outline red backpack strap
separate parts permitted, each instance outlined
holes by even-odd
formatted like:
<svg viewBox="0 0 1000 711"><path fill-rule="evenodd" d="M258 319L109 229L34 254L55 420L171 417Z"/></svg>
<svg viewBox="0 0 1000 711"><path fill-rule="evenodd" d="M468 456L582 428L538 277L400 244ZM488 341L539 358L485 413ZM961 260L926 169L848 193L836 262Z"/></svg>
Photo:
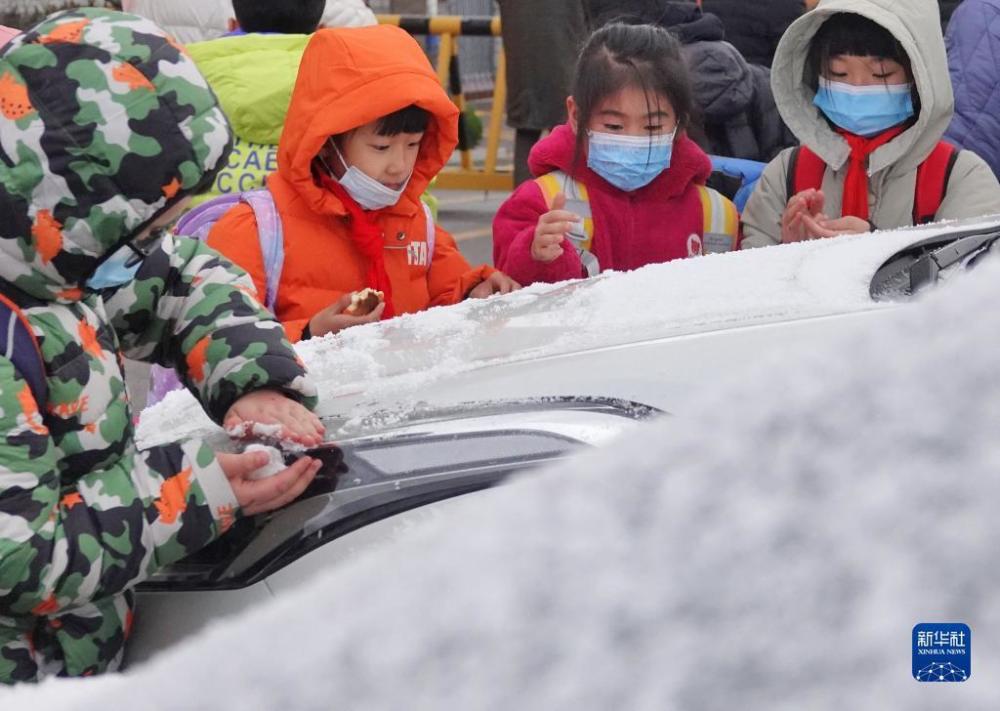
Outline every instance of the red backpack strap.
<svg viewBox="0 0 1000 711"><path fill-rule="evenodd" d="M807 189L821 189L826 169L826 165L822 159L807 147L803 145L793 149L790 156L786 177L786 200Z"/></svg>
<svg viewBox="0 0 1000 711"><path fill-rule="evenodd" d="M960 151L953 145L945 141L940 141L931 153L919 167L917 173L913 212L913 224L918 225L933 222L947 191L949 179Z"/></svg>

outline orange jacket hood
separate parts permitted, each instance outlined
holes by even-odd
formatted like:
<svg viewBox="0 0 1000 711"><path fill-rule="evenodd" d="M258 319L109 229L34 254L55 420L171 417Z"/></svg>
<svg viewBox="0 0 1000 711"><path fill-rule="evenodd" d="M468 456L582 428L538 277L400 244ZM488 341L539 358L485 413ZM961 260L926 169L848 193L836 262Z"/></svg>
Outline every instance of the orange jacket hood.
<svg viewBox="0 0 1000 711"><path fill-rule="evenodd" d="M342 215L345 211L339 199L314 184L311 165L328 137L341 134L414 104L428 111L432 116L422 142L413 175L398 207L407 211L415 210L420 195L452 154L458 139L458 110L441 86L429 62L418 44L409 34L397 27L382 25L362 28L323 29L315 32L304 52L279 145L277 169L315 213Z"/></svg>

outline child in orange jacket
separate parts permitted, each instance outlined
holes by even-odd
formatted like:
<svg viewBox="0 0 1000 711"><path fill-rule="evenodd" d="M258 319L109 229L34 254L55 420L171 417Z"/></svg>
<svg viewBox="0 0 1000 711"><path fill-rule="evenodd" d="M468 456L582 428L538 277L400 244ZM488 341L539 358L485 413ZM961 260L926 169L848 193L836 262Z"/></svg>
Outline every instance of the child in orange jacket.
<svg viewBox="0 0 1000 711"><path fill-rule="evenodd" d="M420 46L404 31L391 25L364 28L320 30L314 34L304 53L278 149L278 169L267 180L282 225L284 256L274 311L293 341L336 332L353 325L520 288L512 279L486 265L471 269L449 234L433 224L420 200L421 193L445 164L457 144L457 109L440 85ZM248 271L261 294L265 293L265 269L252 208L242 203L221 217L209 234L208 243ZM347 315L351 294L367 287L383 292L383 303L365 316Z"/></svg>

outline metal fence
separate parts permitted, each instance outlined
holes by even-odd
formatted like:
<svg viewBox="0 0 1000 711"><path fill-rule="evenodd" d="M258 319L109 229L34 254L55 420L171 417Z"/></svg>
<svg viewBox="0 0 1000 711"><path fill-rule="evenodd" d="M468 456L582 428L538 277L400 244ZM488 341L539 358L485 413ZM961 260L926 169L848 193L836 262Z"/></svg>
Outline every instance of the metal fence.
<svg viewBox="0 0 1000 711"><path fill-rule="evenodd" d="M493 92L496 73L496 63L501 39L489 37L470 37L462 39L461 62L461 72L463 85L467 96L475 97L481 95L490 96ZM498 13L493 0L441 0L438 9L439 14L445 14L465 16L490 16Z"/></svg>
<svg viewBox="0 0 1000 711"><path fill-rule="evenodd" d="M463 88L469 98L486 98L493 94L497 68L496 64L501 39L489 37L462 37L461 42L461 55L460 70ZM369 5L376 14L426 15L437 9L433 14L483 17L496 15L498 11L494 0L419 0L370 0ZM431 37L426 40L426 48L431 59L437 56L437 38Z"/></svg>

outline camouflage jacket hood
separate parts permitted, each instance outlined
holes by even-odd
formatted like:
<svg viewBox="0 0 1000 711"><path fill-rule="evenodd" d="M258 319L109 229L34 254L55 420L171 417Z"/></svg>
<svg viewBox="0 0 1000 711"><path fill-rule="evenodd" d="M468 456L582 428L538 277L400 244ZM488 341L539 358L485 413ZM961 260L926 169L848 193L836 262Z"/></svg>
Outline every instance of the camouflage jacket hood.
<svg viewBox="0 0 1000 711"><path fill-rule="evenodd" d="M173 204L209 183L228 155L232 135L210 87L181 47L147 19L94 9L81 9L57 14L11 41L0 55L0 254L0 277L36 298L69 301L79 298L81 285L106 255L129 240Z"/></svg>
<svg viewBox="0 0 1000 711"><path fill-rule="evenodd" d="M145 257L132 283L98 293L77 288L103 257L186 194L197 189L226 157L230 129L193 63L152 24L118 13L85 10L55 15L0 55L0 275L1 291L18 303L37 339L48 391L46 402L36 402L24 378L7 357L0 360L0 684L56 674L78 676L114 669L121 659L132 616L131 588L155 571L205 546L226 530L239 513L238 503L211 446L198 440L137 450L134 442L133 415L123 372L123 356L173 367L217 422L243 394L266 387L313 405L315 392L281 327L254 299L251 279L202 243L168 237Z"/></svg>

